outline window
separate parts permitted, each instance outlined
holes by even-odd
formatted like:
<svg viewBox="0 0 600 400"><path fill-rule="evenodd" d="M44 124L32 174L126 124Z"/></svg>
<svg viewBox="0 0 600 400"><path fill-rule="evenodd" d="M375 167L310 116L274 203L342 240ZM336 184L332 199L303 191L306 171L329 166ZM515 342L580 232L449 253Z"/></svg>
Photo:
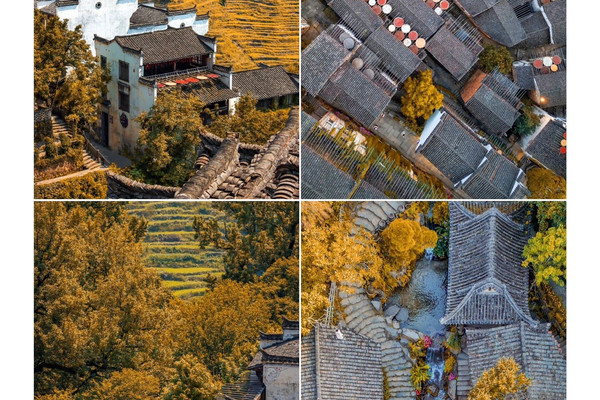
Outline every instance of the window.
<svg viewBox="0 0 600 400"><path fill-rule="evenodd" d="M181 23L180 27L182 28L185 27L185 23Z"/></svg>
<svg viewBox="0 0 600 400"><path fill-rule="evenodd" d="M119 61L119 79L126 82L129 82L129 63L123 62L125 61Z"/></svg>
<svg viewBox="0 0 600 400"><path fill-rule="evenodd" d="M102 3L101 2L97 2L95 5L96 9L100 9L102 7Z"/></svg>
<svg viewBox="0 0 600 400"><path fill-rule="evenodd" d="M126 85L119 83L118 86L119 94L118 99L119 105L119 109L123 111L129 112L130 106L130 89L128 85Z"/></svg>
<svg viewBox="0 0 600 400"><path fill-rule="evenodd" d="M107 58L104 56L100 56L100 60L101 68L106 69L107 65Z"/></svg>

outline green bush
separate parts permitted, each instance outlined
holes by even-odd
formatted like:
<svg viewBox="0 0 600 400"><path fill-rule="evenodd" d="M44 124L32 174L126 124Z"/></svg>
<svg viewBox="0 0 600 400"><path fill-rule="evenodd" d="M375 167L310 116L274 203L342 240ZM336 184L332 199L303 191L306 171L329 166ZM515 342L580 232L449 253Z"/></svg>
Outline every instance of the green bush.
<svg viewBox="0 0 600 400"><path fill-rule="evenodd" d="M483 52L479 55L479 62L480 66L484 71L489 73L497 67L502 74L509 74L512 70L512 64L514 60L508 49L502 46L486 45Z"/></svg>
<svg viewBox="0 0 600 400"><path fill-rule="evenodd" d="M101 171L89 173L80 177L71 178L55 183L35 187L34 196L37 199L102 199L106 198L108 188L105 173Z"/></svg>
<svg viewBox="0 0 600 400"><path fill-rule="evenodd" d="M47 137L44 139L45 145L45 157L46 159L51 160L55 158L58 154L58 149L53 137Z"/></svg>

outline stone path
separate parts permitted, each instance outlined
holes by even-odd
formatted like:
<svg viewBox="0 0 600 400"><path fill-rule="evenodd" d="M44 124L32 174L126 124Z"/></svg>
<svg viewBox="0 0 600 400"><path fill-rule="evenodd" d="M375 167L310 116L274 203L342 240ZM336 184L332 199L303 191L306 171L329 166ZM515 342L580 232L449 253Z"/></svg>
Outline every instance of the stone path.
<svg viewBox="0 0 600 400"><path fill-rule="evenodd" d="M407 346L408 340L403 338L401 342L398 338L402 334L402 330L395 327L390 318L385 318L375 307L366 294L364 289L356 285L347 285L348 291L340 290L339 294L342 306L346 315L346 326L355 332L366 336L381 346L383 368L388 378L391 400L413 400L415 396L414 388L410 380L410 371L412 367L412 363Z"/></svg>
<svg viewBox="0 0 600 400"><path fill-rule="evenodd" d="M66 175L42 181L36 182L35 185L38 186L50 184L62 181L67 179L79 177L84 176L92 172L101 171L105 171L109 168L97 167L93 169L87 169Z"/></svg>
<svg viewBox="0 0 600 400"><path fill-rule="evenodd" d="M372 234L376 234L382 230L401 214L405 211L406 206L406 202L402 201L366 201L358 204L353 213L355 224L364 228Z"/></svg>

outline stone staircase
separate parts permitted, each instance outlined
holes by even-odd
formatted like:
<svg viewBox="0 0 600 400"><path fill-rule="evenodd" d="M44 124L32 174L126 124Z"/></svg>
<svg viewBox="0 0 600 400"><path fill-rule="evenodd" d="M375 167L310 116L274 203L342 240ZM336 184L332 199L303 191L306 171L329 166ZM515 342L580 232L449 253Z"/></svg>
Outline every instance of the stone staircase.
<svg viewBox="0 0 600 400"><path fill-rule="evenodd" d="M371 233L376 234L380 232L384 229L395 219L404 212L407 205L407 203L402 201L370 201L359 203L353 211L354 221L356 225L361 226Z"/></svg>
<svg viewBox="0 0 600 400"><path fill-rule="evenodd" d="M98 161L91 157L87 151L82 149L83 153L83 166L85 170L97 170L103 168L103 167Z"/></svg>
<svg viewBox="0 0 600 400"><path fill-rule="evenodd" d="M348 291L340 290L339 294L342 306L346 315L345 321L347 327L355 332L366 336L381 346L382 354L382 364L388 378L391 400L415 400L415 392L410 380L410 371L413 365L410 358L406 339L398 340L402 331L390 324L386 319L375 307L366 294L364 289L356 285L345 285L351 287Z"/></svg>
<svg viewBox="0 0 600 400"><path fill-rule="evenodd" d="M54 137L58 138L61 133L68 134L66 135L72 136L67 124L63 119L55 115L52 115L51 120L52 118L52 132Z"/></svg>

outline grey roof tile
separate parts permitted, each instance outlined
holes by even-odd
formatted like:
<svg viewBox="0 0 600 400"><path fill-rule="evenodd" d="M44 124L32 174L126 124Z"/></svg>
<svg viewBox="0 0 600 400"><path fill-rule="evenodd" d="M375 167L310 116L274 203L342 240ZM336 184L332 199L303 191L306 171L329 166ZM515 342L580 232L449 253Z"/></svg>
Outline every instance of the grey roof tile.
<svg viewBox="0 0 600 400"><path fill-rule="evenodd" d="M512 47L520 43L526 39L527 35L512 7L507 0L499 0L494 6L483 12L474 18L477 25L494 40L503 45L508 47Z"/></svg>
<svg viewBox="0 0 600 400"><path fill-rule="evenodd" d="M344 22L355 34L360 40L364 40L379 27L383 24L382 19L374 13L368 5L368 4L361 0L331 0L328 4L340 17Z"/></svg>
<svg viewBox="0 0 600 400"><path fill-rule="evenodd" d="M411 26L412 30L417 31L420 37L429 38L442 26L443 22L442 18L438 15L422 0L389 0L389 3L392 7L392 13L389 15L393 17L397 16L401 17Z"/></svg>
<svg viewBox="0 0 600 400"><path fill-rule="evenodd" d="M321 399L338 400L358 399L383 400L383 382L382 355L380 346L368 338L345 329L341 329L343 339L336 338L335 329L323 326L316 326L310 334L303 338L301 374L302 378L302 400L317 400L317 392Z"/></svg>
<svg viewBox="0 0 600 400"><path fill-rule="evenodd" d="M548 324L542 324L536 328L521 322L512 325L486 329L466 329L466 344L468 356L471 384L474 384L483 372L495 366L500 358L511 357L521 366L521 372L531 379L531 383L527 390L527 398L533 400L566 400L566 360L554 337L550 332Z"/></svg>
<svg viewBox="0 0 600 400"><path fill-rule="evenodd" d="M165 9L161 9L141 4L140 4L137 9L130 18L130 27L138 27L152 25L166 25L168 22L167 12Z"/></svg>
<svg viewBox="0 0 600 400"><path fill-rule="evenodd" d="M457 0L457 4L458 3L473 17L474 17L485 11L489 9L499 2L501 0Z"/></svg>
<svg viewBox="0 0 600 400"><path fill-rule="evenodd" d="M565 138L566 130L562 123L556 120L550 120L532 141L528 145L524 150L533 158L558 175L566 179L566 154L561 154L561 141Z"/></svg>
<svg viewBox="0 0 600 400"><path fill-rule="evenodd" d="M541 103L544 108L549 107L562 106L566 105L566 85L567 75L566 70L559 70L559 71L546 74L540 74L535 76L534 78L536 85L541 97L544 97L545 101Z"/></svg>
<svg viewBox="0 0 600 400"><path fill-rule="evenodd" d="M523 226L515 222L496 208L491 208L477 216L462 205L452 202L450 206L450 230L448 278L446 312L441 322L445 324L486 325L500 325L522 321L535 324L530 315L528 305L528 270L521 266L522 252L527 240Z"/></svg>
<svg viewBox="0 0 600 400"><path fill-rule="evenodd" d="M528 194L527 190L522 188L515 194L514 189L522 186L519 182L523 181L524 175L520 169L510 160L493 149L486 154L486 160L470 178L462 185L462 189L472 198L489 199L522 198Z"/></svg>
<svg viewBox="0 0 600 400"><path fill-rule="evenodd" d="M456 80L462 79L466 74L478 61L478 55L483 49L480 45L474 53L448 29L442 26L427 43L426 50L445 68L449 71Z"/></svg>
<svg viewBox="0 0 600 400"><path fill-rule="evenodd" d="M566 45L566 40L567 36L566 29L566 0L556 0L543 6L543 9L550 22L553 36L553 43L559 45Z"/></svg>
<svg viewBox="0 0 600 400"><path fill-rule="evenodd" d="M420 59L402 43L398 40L384 27L380 26L364 42L367 47L378 56L381 61L383 67L393 74L399 81L403 82L414 72L421 63Z"/></svg>
<svg viewBox="0 0 600 400"><path fill-rule="evenodd" d="M191 27L177 29L169 28L165 30L126 36L119 36L115 37L115 41L121 46L136 51L142 51L144 58L144 65L171 61L201 55L214 53L207 43L214 40L197 34L196 34Z"/></svg>
<svg viewBox="0 0 600 400"><path fill-rule="evenodd" d="M298 94L298 89L292 78L288 75L283 66L269 67L237 72L233 73L233 87L240 90L241 94L253 93L251 94L259 100L294 94Z"/></svg>
<svg viewBox="0 0 600 400"><path fill-rule="evenodd" d="M331 36L325 31L320 34L310 45L306 47L302 53L301 65L302 77L302 85L311 95L316 96L332 75L343 63L350 55L349 51L345 49L337 39Z"/></svg>

